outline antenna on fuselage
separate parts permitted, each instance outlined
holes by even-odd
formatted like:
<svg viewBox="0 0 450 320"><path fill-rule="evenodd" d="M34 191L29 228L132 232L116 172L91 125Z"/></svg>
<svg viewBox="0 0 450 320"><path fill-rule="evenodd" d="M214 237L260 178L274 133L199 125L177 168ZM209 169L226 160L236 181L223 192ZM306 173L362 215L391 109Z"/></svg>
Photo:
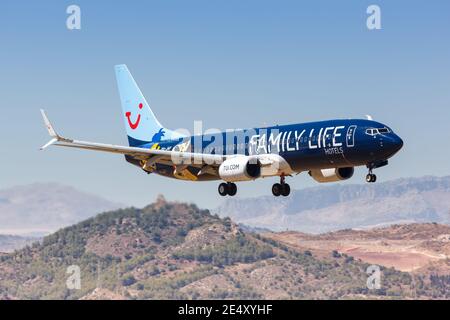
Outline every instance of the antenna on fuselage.
<svg viewBox="0 0 450 320"><path fill-rule="evenodd" d="M367 120L368 120L372 121L373 119L371 115L366 115Z"/></svg>

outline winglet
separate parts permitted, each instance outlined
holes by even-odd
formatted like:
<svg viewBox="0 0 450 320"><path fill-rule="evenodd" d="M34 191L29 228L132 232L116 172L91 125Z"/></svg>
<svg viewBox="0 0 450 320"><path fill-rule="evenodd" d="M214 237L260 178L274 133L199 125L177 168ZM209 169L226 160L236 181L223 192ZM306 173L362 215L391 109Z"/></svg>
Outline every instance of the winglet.
<svg viewBox="0 0 450 320"><path fill-rule="evenodd" d="M56 138L51 139L48 143L47 143L40 148L40 150L44 150L45 149L49 146L53 144L59 140Z"/></svg>
<svg viewBox="0 0 450 320"><path fill-rule="evenodd" d="M55 138L58 138L58 135L54 129L47 116L44 110L42 109L40 109L40 111L42 115L45 125L49 133L49 135Z"/></svg>
<svg viewBox="0 0 450 320"><path fill-rule="evenodd" d="M55 142L67 140L58 135L54 129L47 116L44 110L42 109L40 109L44 122L49 134L52 138L51 140L40 148L40 150L43 150L49 146L55 143Z"/></svg>

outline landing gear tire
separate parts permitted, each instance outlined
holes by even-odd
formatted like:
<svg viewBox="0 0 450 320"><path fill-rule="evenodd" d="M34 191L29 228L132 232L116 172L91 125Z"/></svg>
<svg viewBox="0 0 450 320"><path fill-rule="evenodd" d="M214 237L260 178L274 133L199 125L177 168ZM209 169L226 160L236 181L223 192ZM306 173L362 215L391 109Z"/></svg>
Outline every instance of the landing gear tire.
<svg viewBox="0 0 450 320"><path fill-rule="evenodd" d="M375 174L370 173L368 174L367 174L366 178L366 182L371 183L372 183L376 182L377 178Z"/></svg>
<svg viewBox="0 0 450 320"><path fill-rule="evenodd" d="M228 185L225 183L220 183L218 187L218 191L221 196L225 196L228 195Z"/></svg>
<svg viewBox="0 0 450 320"><path fill-rule="evenodd" d="M290 192L290 188L289 184L284 183L284 184L277 183L272 186L272 192L275 197L283 196L285 197L289 196Z"/></svg>
<svg viewBox="0 0 450 320"><path fill-rule="evenodd" d="M272 187L272 192L275 197L279 197L281 195L285 197L289 196L290 192L290 188L289 184L285 183L285 175L281 175L280 178L280 183L275 183Z"/></svg>
<svg viewBox="0 0 450 320"><path fill-rule="evenodd" d="M237 187L235 183L228 183L228 194L229 196L233 196L236 195L237 191Z"/></svg>
<svg viewBox="0 0 450 320"><path fill-rule="evenodd" d="M281 195L285 197L289 196L290 192L290 188L289 184L286 183L282 185L281 184L282 188Z"/></svg>
<svg viewBox="0 0 450 320"><path fill-rule="evenodd" d="M281 184L279 183L275 183L272 187L272 192L275 197L279 197L282 193L283 188Z"/></svg>
<svg viewBox="0 0 450 320"><path fill-rule="evenodd" d="M235 183L221 183L220 185L219 183L218 191L221 196L228 196L226 195L232 196L236 195L237 191L237 187Z"/></svg>

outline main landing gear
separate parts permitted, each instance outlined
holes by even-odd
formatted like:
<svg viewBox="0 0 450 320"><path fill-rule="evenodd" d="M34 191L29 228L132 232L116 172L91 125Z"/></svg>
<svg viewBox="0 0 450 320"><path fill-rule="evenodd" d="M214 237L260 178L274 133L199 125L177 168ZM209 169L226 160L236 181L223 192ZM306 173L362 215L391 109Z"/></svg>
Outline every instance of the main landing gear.
<svg viewBox="0 0 450 320"><path fill-rule="evenodd" d="M227 182L229 183L221 183L218 188L218 191L221 196L225 196L227 195L232 196L236 195L237 191L237 187L235 183Z"/></svg>
<svg viewBox="0 0 450 320"><path fill-rule="evenodd" d="M290 192L290 188L289 184L285 183L285 176L281 176L280 179L280 183L275 183L272 187L272 192L274 196L278 197L281 195L287 197L285 196L289 196Z"/></svg>

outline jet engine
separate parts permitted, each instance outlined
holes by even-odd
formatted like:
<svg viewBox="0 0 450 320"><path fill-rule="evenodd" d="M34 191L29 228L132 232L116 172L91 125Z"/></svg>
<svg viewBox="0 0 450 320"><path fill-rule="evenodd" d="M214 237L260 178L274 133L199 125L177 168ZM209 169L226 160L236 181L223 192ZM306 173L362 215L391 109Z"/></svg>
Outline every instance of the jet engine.
<svg viewBox="0 0 450 320"><path fill-rule="evenodd" d="M309 171L309 175L318 182L322 183L329 182L333 182L337 181L346 180L352 177L354 173L354 168L352 167L345 167L341 168L334 168L317 170L313 170Z"/></svg>
<svg viewBox="0 0 450 320"><path fill-rule="evenodd" d="M261 175L261 164L259 160L254 157L242 156L238 156L225 160L219 167L219 175L222 180L229 182L246 181L258 179Z"/></svg>

